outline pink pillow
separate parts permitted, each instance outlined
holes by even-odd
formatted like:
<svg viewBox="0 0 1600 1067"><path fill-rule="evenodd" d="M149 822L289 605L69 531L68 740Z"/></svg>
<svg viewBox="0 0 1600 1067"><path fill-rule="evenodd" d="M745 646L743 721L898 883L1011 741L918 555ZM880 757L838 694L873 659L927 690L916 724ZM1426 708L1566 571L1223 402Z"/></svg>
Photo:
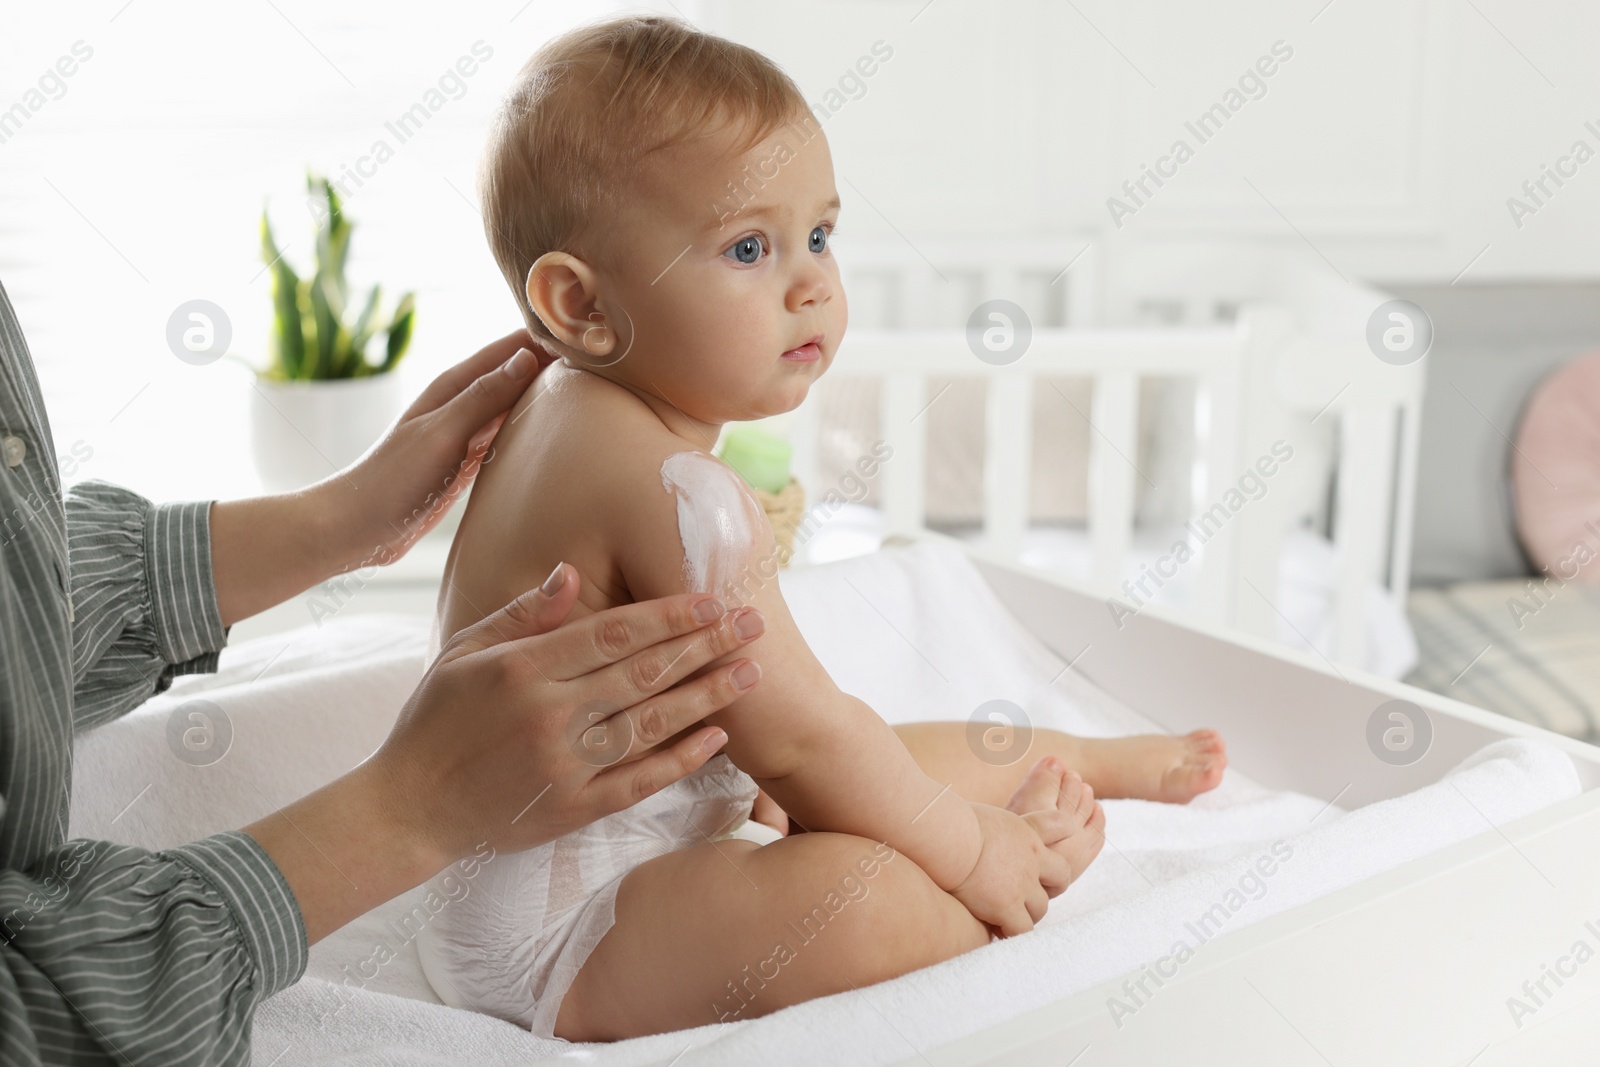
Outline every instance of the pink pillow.
<svg viewBox="0 0 1600 1067"><path fill-rule="evenodd" d="M1516 433L1516 448L1511 457L1511 481L1518 534L1534 565L1559 579L1600 586L1600 353L1575 359L1549 375L1531 395Z"/></svg>

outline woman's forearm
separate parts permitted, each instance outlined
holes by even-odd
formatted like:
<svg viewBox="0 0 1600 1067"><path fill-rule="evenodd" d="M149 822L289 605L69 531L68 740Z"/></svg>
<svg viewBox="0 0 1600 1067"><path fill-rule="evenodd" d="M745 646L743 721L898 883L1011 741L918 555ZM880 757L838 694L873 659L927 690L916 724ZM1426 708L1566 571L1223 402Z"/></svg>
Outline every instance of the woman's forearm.
<svg viewBox="0 0 1600 1067"><path fill-rule="evenodd" d="M408 828L403 811L396 811L378 765L369 760L326 786L242 829L261 845L283 873L300 907L311 945L379 905L427 880L453 860L432 850L421 836Z"/></svg>
<svg viewBox="0 0 1600 1067"><path fill-rule="evenodd" d="M347 569L351 547L317 490L304 491L213 503L210 510L212 564L222 625L227 626L278 604Z"/></svg>
<svg viewBox="0 0 1600 1067"><path fill-rule="evenodd" d="M550 357L537 354L527 330L519 328L432 380L370 451L346 468L300 491L211 505L213 563L222 622L226 626L286 600L320 582L368 563L384 565L403 555L414 541L438 522L484 461L501 420Z"/></svg>

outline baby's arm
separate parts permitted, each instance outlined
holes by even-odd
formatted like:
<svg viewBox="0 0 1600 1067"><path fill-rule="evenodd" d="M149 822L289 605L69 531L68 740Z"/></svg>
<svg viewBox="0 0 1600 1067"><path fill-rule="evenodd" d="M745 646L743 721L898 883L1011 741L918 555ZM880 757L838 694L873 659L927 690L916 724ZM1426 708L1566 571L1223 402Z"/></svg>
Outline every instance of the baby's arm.
<svg viewBox="0 0 1600 1067"><path fill-rule="evenodd" d="M769 525L732 471L722 466L722 475L736 483L750 514L722 527L749 529L748 543L735 547L732 567L685 566L685 547L680 531L679 499L656 478L649 493L629 492L625 512L609 518L606 529L625 532L615 554L635 600L682 592L699 582L734 606L748 603L763 612L764 635L738 652L760 664L764 680L759 688L705 721L721 726L730 738L724 750L804 828L849 833L885 842L913 859L941 887L955 894L977 917L1010 933L1028 929L1041 913L1045 897L1037 881L1053 857L1023 820L1002 809L972 804L923 772L888 724L861 700L840 691L803 639L778 589L775 542ZM720 524L704 521L702 531ZM692 513L702 500L687 503Z"/></svg>

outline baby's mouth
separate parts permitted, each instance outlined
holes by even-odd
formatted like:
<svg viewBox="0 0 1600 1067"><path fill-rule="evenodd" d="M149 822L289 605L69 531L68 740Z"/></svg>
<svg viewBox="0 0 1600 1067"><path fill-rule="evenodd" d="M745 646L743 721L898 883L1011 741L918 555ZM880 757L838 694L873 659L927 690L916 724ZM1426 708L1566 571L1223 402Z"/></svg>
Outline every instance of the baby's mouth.
<svg viewBox="0 0 1600 1067"><path fill-rule="evenodd" d="M780 358L794 362L811 362L820 358L820 345L824 337L819 334L797 347L783 352Z"/></svg>

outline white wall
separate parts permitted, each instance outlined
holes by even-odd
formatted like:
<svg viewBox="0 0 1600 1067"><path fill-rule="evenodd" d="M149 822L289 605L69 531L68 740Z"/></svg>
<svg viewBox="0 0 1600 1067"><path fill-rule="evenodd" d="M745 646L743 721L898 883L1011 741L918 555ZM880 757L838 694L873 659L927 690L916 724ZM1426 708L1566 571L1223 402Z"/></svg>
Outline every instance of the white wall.
<svg viewBox="0 0 1600 1067"><path fill-rule="evenodd" d="M894 54L826 124L845 202L840 242L1022 236L1058 242L1064 266L1092 229L1103 232L1113 284L1223 261L1214 240L1308 241L1348 277L1449 282L1473 259L1469 279L1595 276L1600 215L1600 160L1589 164L1519 231L1504 201L1567 149L1600 107L1588 49L1600 30L1600 9L1568 0L1521 8L1506 0L1333 0L1241 0L1128 4L1099 0L661 0L656 4L767 51L817 100L881 40ZM254 225L269 198L293 260L303 264L308 221L298 200L303 167L350 163L480 38L495 57L352 199L354 280L419 291L419 327L405 373L416 389L441 367L518 323L469 199L487 117L517 67L546 36L612 8L611 0L504 0L468 5L280 0L274 5L99 1L18 8L0 36L0 109L9 110L81 39L95 52L0 150L0 271L30 336L62 452L81 440L95 453L73 476L116 479L159 498L251 492L253 476L243 436L249 375L235 362L196 368L175 360L163 337L169 315L182 301L207 297L228 309L241 359L262 359L268 304ZM1280 38L1295 54L1147 206L1116 229L1105 204Z"/></svg>
<svg viewBox="0 0 1600 1067"><path fill-rule="evenodd" d="M611 9L607 0L505 0L468 4L308 0L219 5L198 0L94 0L75 4L10 6L0 36L0 112L19 104L79 41L93 54L39 100L42 106L0 140L0 275L18 311L37 364L60 455L78 441L94 455L68 471L69 480L104 477L161 499L244 495L258 491L247 445L250 374L242 363L265 363L271 284L259 256L258 219L269 203L286 260L308 273L312 219L303 202L307 166L339 177L347 166L368 172L347 185L347 215L354 220L350 273L353 287L381 282L390 299L416 289L418 313L413 345L400 372L413 393L446 366L522 323L488 250L476 204L475 171L490 115L523 61L548 37ZM201 297L222 307L233 327L232 359L198 367L177 360L165 341L168 318L180 304ZM456 77L425 126L402 142L385 126L417 103L477 45L492 52L467 78ZM380 139L395 150L386 163L362 162Z"/></svg>
<svg viewBox="0 0 1600 1067"><path fill-rule="evenodd" d="M1582 139L1599 154L1600 85L1590 46L1600 37L1600 5L1561 0L1533 5L1500 0L1246 0L1128 4L1104 0L782 0L759 3L707 0L686 10L708 27L759 48L782 64L815 102L879 39L895 50L859 96L825 122L846 207L840 225L849 235L927 240L942 235L1053 235L1070 255L1084 229L1103 231L1113 259L1136 273L1202 240L1248 238L1311 246L1338 271L1351 278L1440 281L1591 276L1600 272L1600 246L1574 237L1600 227L1600 158L1593 159L1518 227L1505 202ZM1212 139L1202 143L1183 127L1225 94L1279 40L1293 53ZM1196 152L1135 214L1114 226L1106 201L1120 190L1180 138Z"/></svg>

